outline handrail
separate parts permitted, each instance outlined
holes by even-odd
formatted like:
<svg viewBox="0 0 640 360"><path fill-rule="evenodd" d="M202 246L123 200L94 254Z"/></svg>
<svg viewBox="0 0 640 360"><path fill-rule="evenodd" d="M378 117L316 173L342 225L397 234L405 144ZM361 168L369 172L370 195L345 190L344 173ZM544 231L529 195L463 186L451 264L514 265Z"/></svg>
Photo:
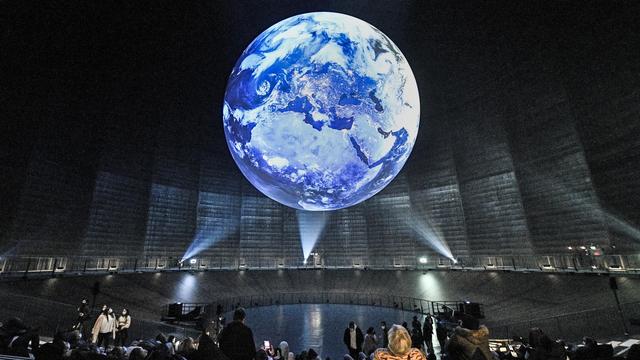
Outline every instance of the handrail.
<svg viewBox="0 0 640 360"><path fill-rule="evenodd" d="M493 337L510 338L514 336L526 336L530 328L536 327L541 329L552 338L560 338L569 341L579 341L582 337L587 336L604 340L617 336L624 337L626 331L621 319L619 310L615 305L591 309L557 315L493 325L490 330ZM634 330L632 319L640 319L640 301L620 304L624 315L624 321L635 333L640 331L636 326Z"/></svg>
<svg viewBox="0 0 640 360"><path fill-rule="evenodd" d="M70 256L65 257L27 256L0 256L0 279L20 277L46 277L50 276L113 273L164 272L168 271L255 270L270 270L293 269L300 270L333 269L419 270L509 271L559 273L581 273L640 274L640 257L626 254L610 254L594 256L577 253L567 254L535 255L526 256L516 255L493 256L479 255L458 257L457 262L438 255L410 256L380 259L362 259L356 263L349 259L339 258L334 259L321 257L320 261L304 264L300 259L282 258L276 259L252 258L246 259L209 256L203 256L180 262L176 257L164 256L126 256L104 257Z"/></svg>
<svg viewBox="0 0 640 360"><path fill-rule="evenodd" d="M303 304L340 304L361 305L392 308L424 314L437 313L438 305L445 304L462 304L464 301L434 301L413 297L384 294L332 291L334 292L321 292L299 291L295 292L262 293L220 297L212 299L209 303L181 303L182 316L198 306L202 306L202 312L214 313L218 305L224 313L230 311L239 306L247 308L254 307L280 305ZM170 304L166 304L161 309L163 316L168 314Z"/></svg>
<svg viewBox="0 0 640 360"><path fill-rule="evenodd" d="M546 321L564 318L574 316L578 316L586 314L599 313L615 310L616 312L618 311L616 306L604 306L606 307L593 308L551 316L547 316L526 320L506 322L499 322L493 325L497 327L514 325L532 322L537 322ZM621 303L620 305L624 307L631 307L636 306L640 307L640 301L635 301L631 302Z"/></svg>

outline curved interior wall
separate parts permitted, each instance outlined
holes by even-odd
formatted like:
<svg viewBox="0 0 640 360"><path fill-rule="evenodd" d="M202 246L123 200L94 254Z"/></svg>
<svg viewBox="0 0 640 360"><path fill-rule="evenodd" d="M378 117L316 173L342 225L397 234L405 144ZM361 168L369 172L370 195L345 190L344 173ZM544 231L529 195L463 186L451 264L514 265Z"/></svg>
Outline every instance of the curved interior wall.
<svg viewBox="0 0 640 360"><path fill-rule="evenodd" d="M640 194L640 72L634 54L640 35L635 17L639 4L623 3L602 9L561 3L520 5L432 4L416 1L402 5L380 3L377 8L363 8L356 2L332 2L324 9L352 14L372 23L394 39L410 61L418 82L423 106L419 139L405 168L387 189L361 205L332 213L315 249L326 259L346 263L360 259L364 263L434 254L434 250L402 221L410 211L448 244L454 256L566 254L567 246L596 245L609 253L638 254L640 211L635 204ZM244 180L227 152L220 121L221 101L229 69L246 44L266 26L289 15L314 10L310 5L279 1L269 14L256 14L248 3L229 2L212 4L163 4L152 9L132 7L116 24L98 14L115 11L95 3L87 14L70 3L54 9L24 3L9 9L9 31L2 44L8 55L10 92L3 110L11 124L0 160L0 254L18 256L181 256L195 240L205 244L202 255L234 260L283 258L288 265L303 263L296 212L266 198ZM83 41L98 45L102 53L82 47ZM147 19L147 26L137 26L140 18ZM31 39L32 47L24 48L25 38ZM100 60L104 53L111 57L107 63Z"/></svg>

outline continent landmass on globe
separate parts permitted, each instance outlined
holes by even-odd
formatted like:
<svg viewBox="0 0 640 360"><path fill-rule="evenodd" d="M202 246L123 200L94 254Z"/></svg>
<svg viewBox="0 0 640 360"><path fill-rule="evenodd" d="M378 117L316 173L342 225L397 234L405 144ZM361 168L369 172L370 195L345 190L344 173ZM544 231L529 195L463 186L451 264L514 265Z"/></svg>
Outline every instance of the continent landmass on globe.
<svg viewBox="0 0 640 360"><path fill-rule="evenodd" d="M309 13L288 18L272 26L257 37L242 54L232 72L226 90L223 115L225 133L232 156L247 179L264 194L290 207L306 210L334 210L354 205L365 200L381 190L395 177L407 160L416 138L419 122L419 101L416 83L408 63L400 51L386 35L367 23L347 15L332 13Z"/></svg>

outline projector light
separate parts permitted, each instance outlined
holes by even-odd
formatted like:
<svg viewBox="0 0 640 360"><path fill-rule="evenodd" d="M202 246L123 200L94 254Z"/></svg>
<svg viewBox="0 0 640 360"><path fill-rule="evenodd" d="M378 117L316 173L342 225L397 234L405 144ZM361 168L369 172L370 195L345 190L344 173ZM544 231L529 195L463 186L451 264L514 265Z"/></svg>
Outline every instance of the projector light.
<svg viewBox="0 0 640 360"><path fill-rule="evenodd" d="M425 257L420 257L419 259L419 263L422 264L426 264L427 262L427 258Z"/></svg>

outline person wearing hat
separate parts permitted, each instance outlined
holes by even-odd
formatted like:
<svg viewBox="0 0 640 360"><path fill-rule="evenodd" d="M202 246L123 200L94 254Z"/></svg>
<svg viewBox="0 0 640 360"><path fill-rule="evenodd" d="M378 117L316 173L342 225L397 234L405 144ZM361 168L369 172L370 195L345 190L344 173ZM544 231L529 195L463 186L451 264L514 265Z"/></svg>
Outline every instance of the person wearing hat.
<svg viewBox="0 0 640 360"><path fill-rule="evenodd" d="M362 346L364 339L362 332L356 325L354 321L351 321L348 326L344 332L343 341L347 347L350 356L354 359L358 359L358 355L362 350Z"/></svg>
<svg viewBox="0 0 640 360"><path fill-rule="evenodd" d="M394 325L389 329L388 336L388 348L383 348L377 349L374 353L374 360L426 360L425 355L418 349L412 347L412 341L407 329L399 325Z"/></svg>

